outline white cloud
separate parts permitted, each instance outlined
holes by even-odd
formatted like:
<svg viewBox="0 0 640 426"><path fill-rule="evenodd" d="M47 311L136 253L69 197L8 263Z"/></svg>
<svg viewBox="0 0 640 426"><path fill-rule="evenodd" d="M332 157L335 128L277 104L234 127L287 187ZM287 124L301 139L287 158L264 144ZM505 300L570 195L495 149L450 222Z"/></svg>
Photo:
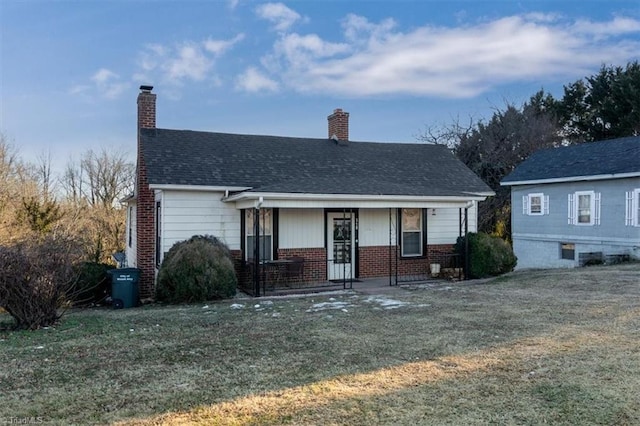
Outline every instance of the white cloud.
<svg viewBox="0 0 640 426"><path fill-rule="evenodd" d="M118 97L130 87L130 83L121 81L120 76L111 70L104 68L100 68L91 78L99 95L108 99L114 99ZM87 92L87 86L77 86L71 90L71 94L79 94Z"/></svg>
<svg viewBox="0 0 640 426"><path fill-rule="evenodd" d="M91 86L87 85L75 85L69 89L69 94L74 95L82 95L88 92L91 88Z"/></svg>
<svg viewBox="0 0 640 426"><path fill-rule="evenodd" d="M253 67L249 67L240 75L238 77L236 81L236 88L242 90L249 92L259 92L263 91L274 92L278 90L279 86L277 82L269 78Z"/></svg>
<svg viewBox="0 0 640 426"><path fill-rule="evenodd" d="M372 23L364 17L353 14L348 14L342 22L342 26L346 39L356 43L363 41L382 41L387 34L388 36L397 24L393 19L389 18L384 20L378 24Z"/></svg>
<svg viewBox="0 0 640 426"><path fill-rule="evenodd" d="M175 49L175 55L167 59L160 67L166 72L166 77L171 80L178 82L187 79L198 81L203 80L213 65L213 61L206 56L202 48L198 44L187 42Z"/></svg>
<svg viewBox="0 0 640 426"><path fill-rule="evenodd" d="M574 26L574 30L579 33L593 36L597 38L640 32L640 21L635 19L623 17L616 17L612 20L607 22L594 22L590 20L577 20Z"/></svg>
<svg viewBox="0 0 640 426"><path fill-rule="evenodd" d="M214 72L215 61L234 46L244 39L245 35L241 33L228 40L221 40L209 38L201 41L188 41L178 44L170 45L150 44L145 46L138 56L138 69L133 76L134 81L159 81L166 85L181 86L186 81L208 81L215 85L220 85L220 78Z"/></svg>
<svg viewBox="0 0 640 426"><path fill-rule="evenodd" d="M216 55L220 55L226 51L245 38L245 34L241 33L230 40L218 40L208 39L203 42L205 50Z"/></svg>
<svg viewBox="0 0 640 426"><path fill-rule="evenodd" d="M569 22L556 15L539 13L506 17L489 21L452 27L423 26L407 31L397 30L397 23L390 19L374 23L361 16L347 15L342 23L344 42L338 43L324 40L317 35L281 34L271 52L262 57L261 62L267 71L277 73L282 84L300 92L327 93L360 97L383 95L411 95L456 98L472 97L503 84L585 74L604 63L620 63L635 58L640 50L640 42L630 38L620 40L619 35L640 33L640 20L619 17L599 22L585 21Z"/></svg>
<svg viewBox="0 0 640 426"><path fill-rule="evenodd" d="M299 14L282 3L267 3L259 6L255 9L256 13L259 17L272 23L275 30L282 32L287 31L291 26L302 18Z"/></svg>
<svg viewBox="0 0 640 426"><path fill-rule="evenodd" d="M240 2L240 0L228 0L228 7L233 10L234 9L237 7Z"/></svg>
<svg viewBox="0 0 640 426"><path fill-rule="evenodd" d="M108 80L118 79L119 77L117 74L107 69L101 68L103 69L98 70L91 78L96 84L106 84L110 81Z"/></svg>

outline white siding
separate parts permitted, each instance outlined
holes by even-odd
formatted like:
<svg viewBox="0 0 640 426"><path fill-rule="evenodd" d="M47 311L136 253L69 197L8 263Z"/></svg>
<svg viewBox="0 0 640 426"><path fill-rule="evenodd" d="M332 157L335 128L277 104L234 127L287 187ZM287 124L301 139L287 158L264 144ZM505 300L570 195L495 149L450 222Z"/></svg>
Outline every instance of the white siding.
<svg viewBox="0 0 640 426"><path fill-rule="evenodd" d="M324 247L324 210L320 209L279 209L279 248L285 249L298 248L313 248Z"/></svg>
<svg viewBox="0 0 640 426"><path fill-rule="evenodd" d="M435 209L435 217L432 213L432 209L427 209L428 219L427 217L428 235L428 244L454 244L460 233L459 221L460 217L459 209ZM468 209L469 219L468 232L476 232L477 224L477 204L474 203L473 207ZM464 219L464 209L462 213ZM464 227L462 232L464 235Z"/></svg>
<svg viewBox="0 0 640 426"><path fill-rule="evenodd" d="M389 245L389 209L359 209L359 247L378 246ZM436 216L432 215L433 209L426 209L427 219L428 244L454 244L459 236L459 208L442 208L436 209ZM475 204L468 210L469 216L469 232L476 232L477 224L477 204ZM395 215L396 209L392 209L393 219L395 228Z"/></svg>
<svg viewBox="0 0 640 426"><path fill-rule="evenodd" d="M177 242L185 240L194 235L213 235L224 241L233 250L240 250L240 211L233 206L221 201L224 195L222 192L178 191L162 191L162 242L163 252L167 251Z"/></svg>
<svg viewBox="0 0 640 426"><path fill-rule="evenodd" d="M127 266L132 267L136 267L137 265L136 255L137 241L137 234L136 203L130 200L127 209L127 227L125 245L125 250ZM129 240L131 240L131 245L129 245Z"/></svg>
<svg viewBox="0 0 640 426"><path fill-rule="evenodd" d="M390 242L389 227L390 223L389 214L389 209L359 209L359 247L384 246L388 246ZM395 221L395 217L396 209L392 209L392 220ZM395 241L395 234L392 239Z"/></svg>

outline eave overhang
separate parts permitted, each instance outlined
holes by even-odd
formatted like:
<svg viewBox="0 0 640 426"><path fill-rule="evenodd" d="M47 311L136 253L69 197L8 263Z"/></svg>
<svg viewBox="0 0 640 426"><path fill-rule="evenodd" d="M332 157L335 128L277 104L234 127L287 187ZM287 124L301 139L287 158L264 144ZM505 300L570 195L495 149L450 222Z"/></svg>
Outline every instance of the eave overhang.
<svg viewBox="0 0 640 426"><path fill-rule="evenodd" d="M591 181L599 180L622 179L627 178L640 177L640 172L630 172L628 173L600 174L598 175L574 176L554 178L525 180L502 182L499 184L502 186L530 185L539 184L561 183L568 182Z"/></svg>
<svg viewBox="0 0 640 426"><path fill-rule="evenodd" d="M223 201L229 203L235 203L236 208L243 209L260 207L265 208L468 208L476 202L485 200L487 196L494 195L493 193L471 193L467 195L445 196L420 196L398 195L368 194L327 194L256 192L252 191L237 193L224 198Z"/></svg>

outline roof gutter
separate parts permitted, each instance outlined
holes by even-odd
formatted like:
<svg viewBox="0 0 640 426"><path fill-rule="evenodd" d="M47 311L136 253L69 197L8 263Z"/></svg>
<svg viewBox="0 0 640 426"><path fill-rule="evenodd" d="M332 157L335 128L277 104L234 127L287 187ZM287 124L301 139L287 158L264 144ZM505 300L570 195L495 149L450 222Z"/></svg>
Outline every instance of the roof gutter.
<svg viewBox="0 0 640 426"><path fill-rule="evenodd" d="M250 190L253 187L235 186L217 186L195 185L166 184L165 184L150 184L149 188L153 190L178 190L195 191L218 192L224 192L228 191L233 192Z"/></svg>
<svg viewBox="0 0 640 426"><path fill-rule="evenodd" d="M271 208L366 208L444 208L469 208L474 206L476 202L482 201L487 197L474 195L464 196L414 196L380 195L319 194L259 193L251 192L232 195L221 200L233 204L236 209Z"/></svg>
<svg viewBox="0 0 640 426"><path fill-rule="evenodd" d="M319 201L326 200L342 200L373 201L450 201L456 202L477 201L483 201L488 195L494 195L494 193L471 193L467 196L421 196L399 195L369 194L325 194L303 193L280 193L241 192L228 196L222 201L231 202L245 200L273 199L288 200L315 200Z"/></svg>
<svg viewBox="0 0 640 426"><path fill-rule="evenodd" d="M640 177L640 172L630 172L628 173L623 173L603 174L597 175L575 176L554 178L542 179L537 179L514 181L500 182L501 187L502 186L528 185L532 184L555 183L602 180Z"/></svg>

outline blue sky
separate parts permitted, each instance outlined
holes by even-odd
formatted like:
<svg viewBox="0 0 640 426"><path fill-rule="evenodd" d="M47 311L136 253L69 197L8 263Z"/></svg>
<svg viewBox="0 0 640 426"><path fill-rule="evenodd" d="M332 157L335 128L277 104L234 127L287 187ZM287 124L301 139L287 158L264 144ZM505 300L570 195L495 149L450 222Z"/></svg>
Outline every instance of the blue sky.
<svg viewBox="0 0 640 426"><path fill-rule="evenodd" d="M562 1L381 1L308 1L262 2L246 0L210 1L27 1L3 0L0 4L0 129L29 161L50 150L56 170L89 148L109 147L134 154L136 138L136 98L140 84L152 84L158 96L157 127L290 136L327 137L326 117L337 107L349 111L351 140L412 142L425 127L449 123L457 117L489 118L494 108L504 106L505 101L520 104L542 87L560 98L563 85L597 72L602 64L623 66L640 57L640 2L608 0Z"/></svg>

